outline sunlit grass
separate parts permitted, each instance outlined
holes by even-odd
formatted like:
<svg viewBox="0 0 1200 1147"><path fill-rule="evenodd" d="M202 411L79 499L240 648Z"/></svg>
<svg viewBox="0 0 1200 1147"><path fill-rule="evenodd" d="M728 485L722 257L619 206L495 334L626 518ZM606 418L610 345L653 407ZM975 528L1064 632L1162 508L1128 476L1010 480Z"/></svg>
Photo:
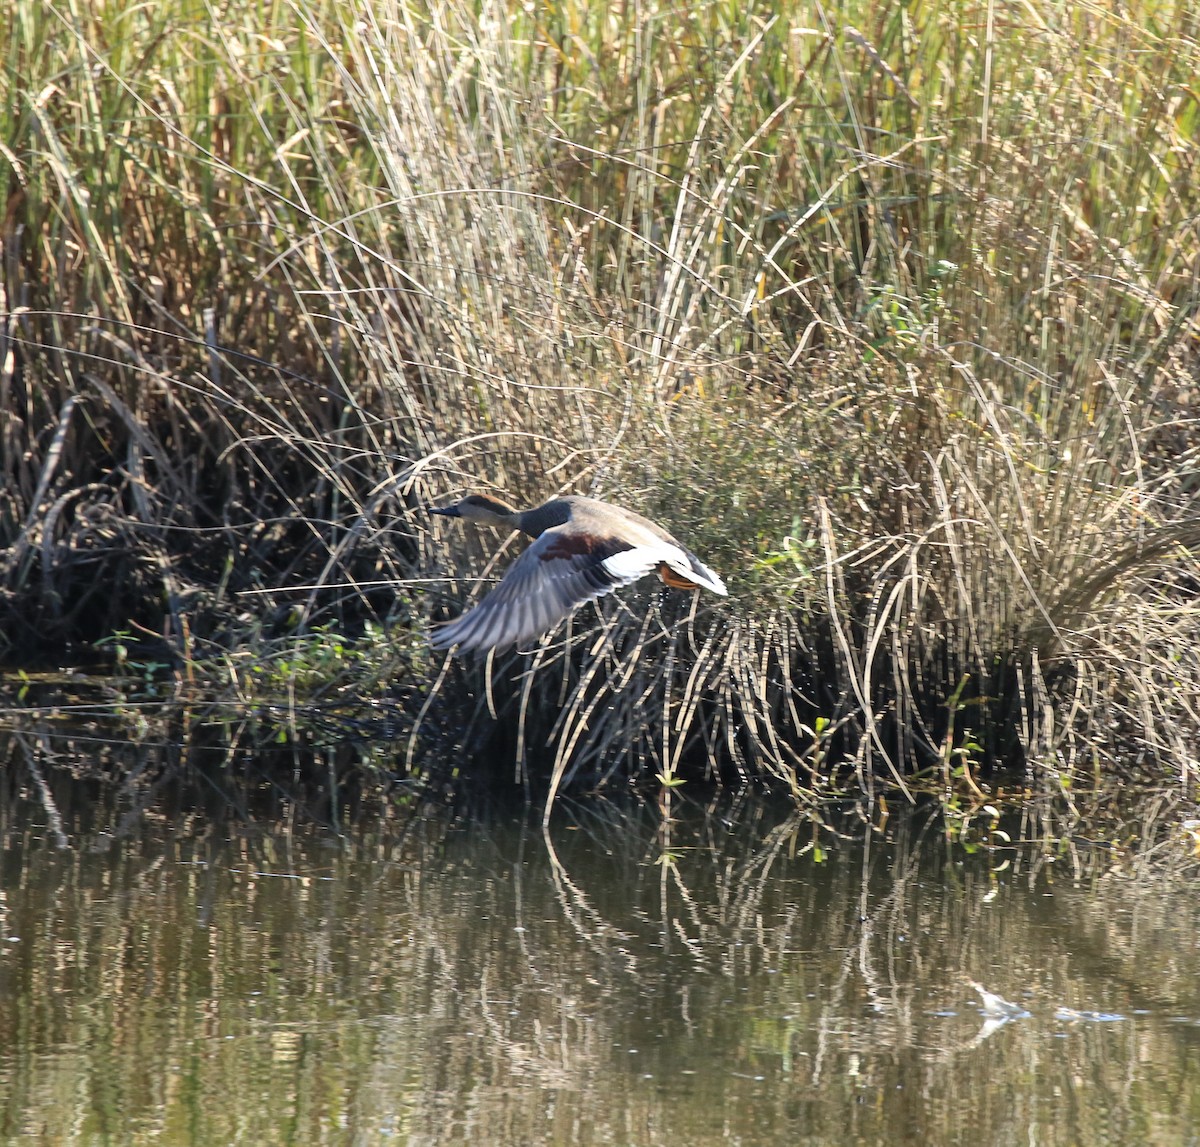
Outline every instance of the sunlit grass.
<svg viewBox="0 0 1200 1147"><path fill-rule="evenodd" d="M352 639L386 623L406 680L427 682L411 720L410 761L453 728L499 772L541 767L559 784L667 775L771 778L789 791L883 783L975 799L995 762L1071 801L1097 778L1140 774L1191 788L1198 735L1193 411L1197 384L1197 18L1186 4L1140 4L1119 17L1106 7L911 5L768 11L715 2L697 7L437 4L58 6L24 1L12 17L0 108L10 189L2 242L10 356L2 358L6 636L15 656L101 638L132 623L162 641L195 682L238 682L239 663L279 666L258 648L323 625ZM729 605L632 593L587 611L531 657L443 667L419 641L430 618L458 610L505 540L431 533L422 505L470 488L496 490L528 505L561 490L599 494L659 518L728 578ZM298 673L308 688L324 659L307 655ZM370 686L386 688L377 659L368 656Z"/></svg>

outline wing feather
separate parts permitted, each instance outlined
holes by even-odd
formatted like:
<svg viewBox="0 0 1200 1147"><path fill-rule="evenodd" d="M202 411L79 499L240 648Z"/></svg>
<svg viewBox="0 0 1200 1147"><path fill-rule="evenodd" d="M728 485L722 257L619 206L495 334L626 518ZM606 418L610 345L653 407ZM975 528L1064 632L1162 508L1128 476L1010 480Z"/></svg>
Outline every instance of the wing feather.
<svg viewBox="0 0 1200 1147"><path fill-rule="evenodd" d="M655 563L649 558L610 568L609 559L633 549L641 549L619 539L590 536L556 527L543 532L514 562L497 586L478 605L432 634L433 648L442 649L457 645L464 651L501 648L533 638L553 628L575 608L651 571Z"/></svg>

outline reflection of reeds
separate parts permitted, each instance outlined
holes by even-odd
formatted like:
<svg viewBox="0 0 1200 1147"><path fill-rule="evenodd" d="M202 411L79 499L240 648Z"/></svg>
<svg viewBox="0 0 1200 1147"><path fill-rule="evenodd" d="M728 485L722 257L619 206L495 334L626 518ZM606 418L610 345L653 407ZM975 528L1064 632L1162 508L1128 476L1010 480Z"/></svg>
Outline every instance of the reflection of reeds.
<svg viewBox="0 0 1200 1147"><path fill-rule="evenodd" d="M622 1142L656 1144L778 1141L801 1115L813 1142L893 1141L900 1121L929 1142L1029 1142L1106 1142L1101 1123L1114 1108L1155 1124L1168 1145L1178 1096L1189 1094L1191 1026L1169 1021L1200 1010L1194 973L1195 898L1171 897L1169 882L1128 880L1099 862L1070 881L1046 866L1042 848L1005 850L1013 866L997 877L995 856L946 841L938 822L897 815L885 835L849 820L836 832L752 805L703 811L678 801L675 821L591 801L544 833L526 824L425 818L361 822L340 839L284 821L255 826L210 819L181 836L156 815L118 836L115 811L66 787L60 815L76 848L59 851L28 803L0 801L0 835L5 843L0 1058L6 1128L38 1127L47 1141L87 1141L95 1123L115 1142L345 1143L347 1126L364 1142L397 1137L418 1143ZM1025 1005L1031 1014L988 1036L971 979ZM1056 1009L1124 1013L1120 1026L1063 1025ZM1088 1103L1054 1103L1079 1078L1089 1079Z"/></svg>
<svg viewBox="0 0 1200 1147"><path fill-rule="evenodd" d="M1190 785L1200 731L1195 591L1194 461L1197 39L1186 5L1093 12L1031 30L944 14L853 5L845 26L699 4L668 27L654 7L511 12L501 24L471 5L310 3L212 19L199 45L175 5L89 8L67 29L52 6L19 4L0 81L11 192L4 217L0 363L4 634L12 653L54 650L128 631L210 698L280 705L297 729L309 698L392 696L414 770L433 752L508 776L537 770L557 788L652 774L767 779L792 792L849 781L977 794L979 768L1003 759L1063 795L1128 762ZM562 490L602 493L664 521L730 578L731 606L641 591L584 611L537 649L481 666L433 662L422 631L481 592L515 551L509 539L432 534L422 505L469 488L495 489L527 503Z"/></svg>

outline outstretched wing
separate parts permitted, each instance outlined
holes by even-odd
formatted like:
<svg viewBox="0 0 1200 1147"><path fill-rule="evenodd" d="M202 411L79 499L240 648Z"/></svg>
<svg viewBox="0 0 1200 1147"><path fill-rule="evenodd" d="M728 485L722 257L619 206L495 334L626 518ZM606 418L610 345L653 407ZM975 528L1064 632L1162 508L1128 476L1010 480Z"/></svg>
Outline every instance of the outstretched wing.
<svg viewBox="0 0 1200 1147"><path fill-rule="evenodd" d="M544 531L514 562L496 588L475 607L431 635L434 649L445 649L458 644L460 651L486 650L529 641L553 628L579 605L606 594L653 571L663 559L658 547L633 544L618 538L594 536L575 530L568 533L557 527Z"/></svg>

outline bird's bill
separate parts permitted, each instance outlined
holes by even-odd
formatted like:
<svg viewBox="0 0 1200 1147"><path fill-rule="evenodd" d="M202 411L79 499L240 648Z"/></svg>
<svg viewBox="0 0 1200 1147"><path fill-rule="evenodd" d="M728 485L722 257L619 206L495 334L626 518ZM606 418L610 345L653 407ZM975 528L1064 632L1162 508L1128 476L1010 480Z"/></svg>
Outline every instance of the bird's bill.
<svg viewBox="0 0 1200 1147"><path fill-rule="evenodd" d="M455 505L440 508L432 506L428 507L428 513L432 515L437 515L457 518L462 516L460 511L456 504Z"/></svg>

